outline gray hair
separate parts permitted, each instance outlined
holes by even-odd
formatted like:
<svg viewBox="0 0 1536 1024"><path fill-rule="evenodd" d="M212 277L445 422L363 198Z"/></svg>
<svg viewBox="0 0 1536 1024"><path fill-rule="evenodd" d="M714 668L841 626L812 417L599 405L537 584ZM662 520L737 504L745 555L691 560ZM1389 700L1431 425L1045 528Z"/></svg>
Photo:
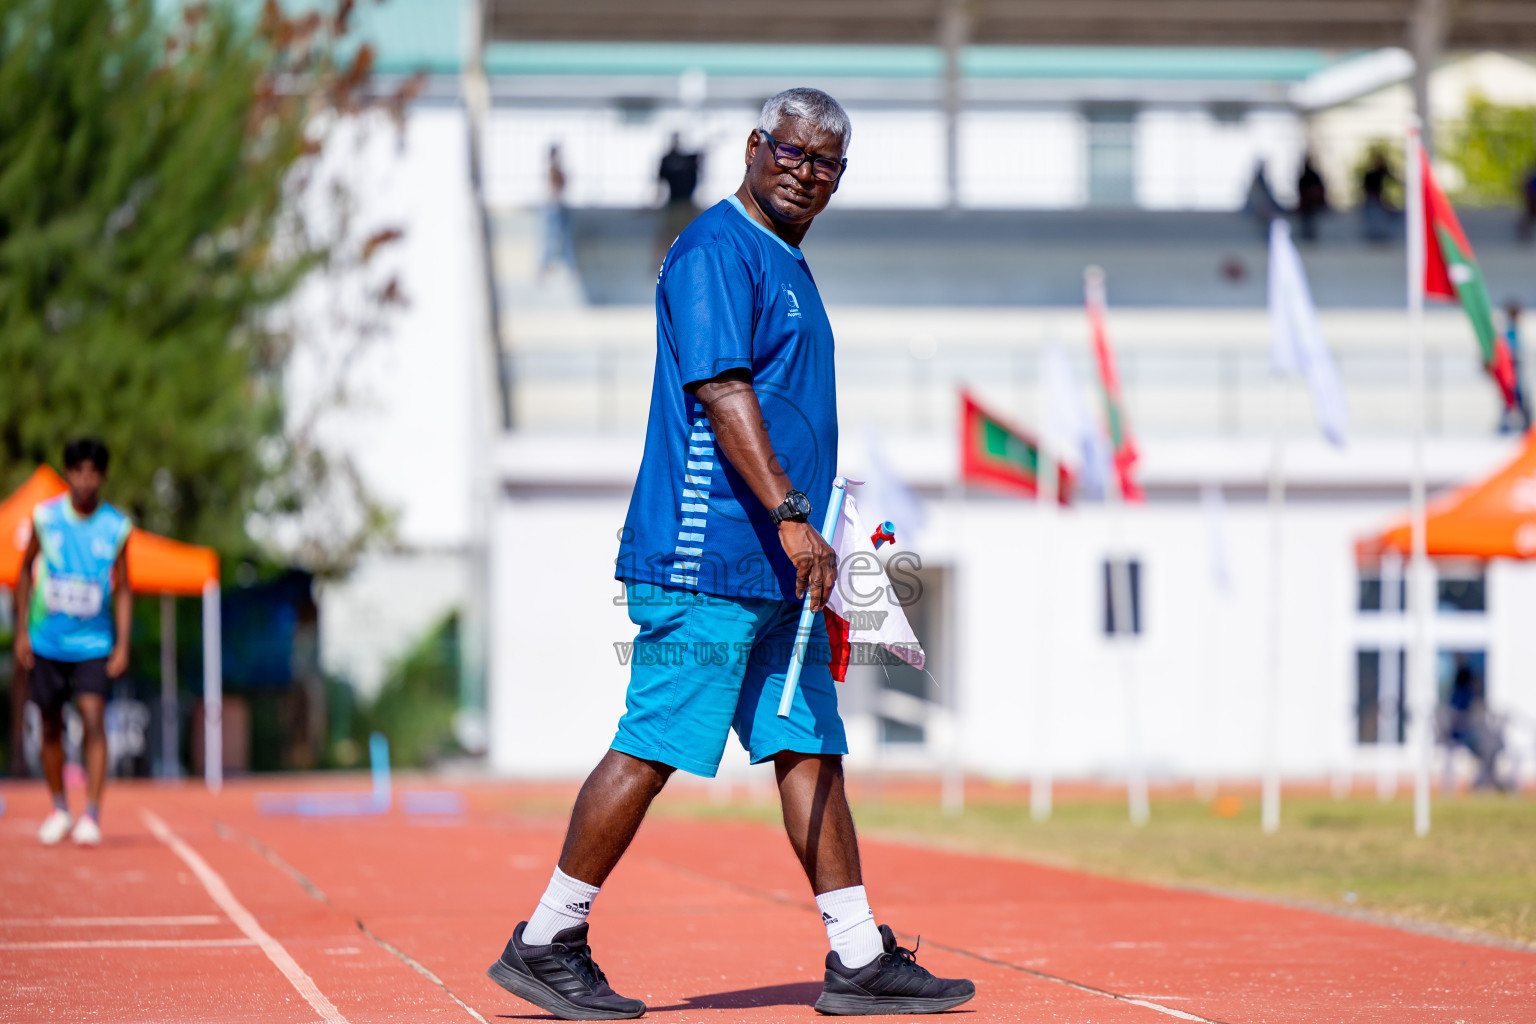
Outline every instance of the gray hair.
<svg viewBox="0 0 1536 1024"><path fill-rule="evenodd" d="M777 132L783 121L789 118L806 120L815 126L838 136L846 152L851 139L851 122L845 110L832 96L819 89L800 87L785 90L769 98L763 106L756 127L771 134Z"/></svg>

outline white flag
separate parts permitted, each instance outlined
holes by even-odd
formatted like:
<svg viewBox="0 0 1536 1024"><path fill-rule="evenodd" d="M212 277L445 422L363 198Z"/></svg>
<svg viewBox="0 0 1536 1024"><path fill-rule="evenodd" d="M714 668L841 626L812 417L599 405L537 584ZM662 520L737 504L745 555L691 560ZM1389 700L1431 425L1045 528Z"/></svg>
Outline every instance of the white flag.
<svg viewBox="0 0 1536 1024"><path fill-rule="evenodd" d="M832 675L839 681L844 680L853 644L878 644L918 670L924 667L925 655L906 618L902 604L876 552L867 528L860 523L854 497L848 494L845 499L831 545L836 553L839 576L826 603L827 622L832 658Z"/></svg>
<svg viewBox="0 0 1536 1024"><path fill-rule="evenodd" d="M1344 445L1348 424L1348 410L1332 357L1324 341L1299 254L1291 238L1288 224L1282 217L1271 221L1268 290L1273 372L1283 376L1300 375L1306 377L1321 430L1330 442L1338 446Z"/></svg>
<svg viewBox="0 0 1536 1024"><path fill-rule="evenodd" d="M859 495L869 513L882 521L891 521L898 531L904 531L908 539L927 522L922 500L887 462L878 434L872 430L866 436L866 448L868 460L865 482L860 486Z"/></svg>
<svg viewBox="0 0 1536 1024"><path fill-rule="evenodd" d="M1224 492L1219 483L1208 483L1202 487L1202 504L1207 531L1208 551L1212 581L1218 591L1224 593L1231 593L1232 581L1226 540Z"/></svg>
<svg viewBox="0 0 1536 1024"><path fill-rule="evenodd" d="M1096 417L1090 411L1064 348L1053 340L1045 349L1042 366L1045 383L1045 408L1042 420L1042 434L1060 461L1066 463L1077 475L1077 493L1083 497L1102 499L1106 494L1111 464L1111 454Z"/></svg>

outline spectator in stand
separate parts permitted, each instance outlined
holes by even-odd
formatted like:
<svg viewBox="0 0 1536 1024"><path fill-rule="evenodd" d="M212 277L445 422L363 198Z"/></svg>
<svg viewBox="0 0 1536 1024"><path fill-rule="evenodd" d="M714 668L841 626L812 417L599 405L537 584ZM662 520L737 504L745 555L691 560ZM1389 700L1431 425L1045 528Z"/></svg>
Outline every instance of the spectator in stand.
<svg viewBox="0 0 1536 1024"><path fill-rule="evenodd" d="M1517 231L1520 241L1529 242L1536 233L1536 163L1526 173L1522 185L1523 212Z"/></svg>
<svg viewBox="0 0 1536 1024"><path fill-rule="evenodd" d="M1282 209L1275 197L1268 181L1264 162L1261 160L1256 163L1254 171L1243 206L1243 212L1254 218L1262 232L1267 238L1270 222L1282 213Z"/></svg>
<svg viewBox="0 0 1536 1024"><path fill-rule="evenodd" d="M569 211L564 200L567 183L558 144L551 144L548 153L547 176L549 195L545 216L544 249L540 269L541 281L557 264L562 264L574 270L575 262Z"/></svg>
<svg viewBox="0 0 1536 1024"><path fill-rule="evenodd" d="M1453 751L1456 744L1463 746L1477 759L1478 768L1472 788L1506 788L1497 771L1497 760L1504 747L1501 722L1487 707L1484 680L1465 664L1459 664L1456 669L1449 698L1447 746Z"/></svg>
<svg viewBox="0 0 1536 1024"><path fill-rule="evenodd" d="M1504 336L1510 353L1514 376L1515 407L1505 409L1501 418L1500 433L1523 433L1532 427L1532 418L1528 395L1523 378L1523 355L1520 341L1519 320L1522 310L1519 300L1512 298L1506 302Z"/></svg>
<svg viewBox="0 0 1536 1024"><path fill-rule="evenodd" d="M665 203L662 221L655 243L655 257L657 264L663 259L673 242L700 212L693 200L702 168L702 153L684 151L679 133L674 132L671 137L669 150L662 157L658 170L658 189L665 191Z"/></svg>
<svg viewBox="0 0 1536 1024"><path fill-rule="evenodd" d="M1297 212L1300 239L1307 241L1315 241L1317 236L1317 217L1328 209L1328 203L1325 182L1312 160L1312 156L1309 152L1304 155L1302 167L1297 186L1298 201Z"/></svg>
<svg viewBox="0 0 1536 1024"><path fill-rule="evenodd" d="M1390 240L1393 224L1392 212L1385 200L1385 191L1388 184L1395 181L1383 149L1379 146L1372 148L1369 162L1361 177L1363 238L1372 242L1384 242Z"/></svg>

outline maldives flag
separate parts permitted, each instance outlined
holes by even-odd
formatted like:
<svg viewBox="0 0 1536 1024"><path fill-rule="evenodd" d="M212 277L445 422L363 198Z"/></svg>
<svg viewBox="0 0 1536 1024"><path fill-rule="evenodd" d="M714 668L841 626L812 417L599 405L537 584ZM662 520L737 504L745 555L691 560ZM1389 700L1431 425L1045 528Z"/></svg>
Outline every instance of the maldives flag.
<svg viewBox="0 0 1536 1024"><path fill-rule="evenodd" d="M1499 386L1507 407L1513 408L1517 404L1513 363L1507 341L1495 328L1491 299L1473 251L1447 199L1435 181L1427 155L1421 145L1418 149L1421 168L1426 249L1424 289L1426 297L1459 302L1470 320L1479 344L1484 368Z"/></svg>
<svg viewBox="0 0 1536 1024"><path fill-rule="evenodd" d="M835 680L844 682L854 644L873 644L882 647L916 669L924 669L925 655L907 620L900 600L871 541L870 531L861 525L854 497L844 497L840 516L830 543L837 555L838 579L823 609L831 650L830 669Z"/></svg>
<svg viewBox="0 0 1536 1024"><path fill-rule="evenodd" d="M1035 440L983 408L968 391L961 390L961 478L968 483L981 483L1033 497L1038 493L1039 446ZM1064 466L1058 465L1058 497L1062 504L1068 503L1071 497L1072 475Z"/></svg>
<svg viewBox="0 0 1536 1024"><path fill-rule="evenodd" d="M1113 459L1122 497L1128 501L1141 501L1145 496L1131 473L1139 455L1125 413L1113 351L1108 338L1105 315L1106 300L1103 271L1099 268L1090 266L1085 271L1085 304L1104 403L1106 425L1113 451Z"/></svg>

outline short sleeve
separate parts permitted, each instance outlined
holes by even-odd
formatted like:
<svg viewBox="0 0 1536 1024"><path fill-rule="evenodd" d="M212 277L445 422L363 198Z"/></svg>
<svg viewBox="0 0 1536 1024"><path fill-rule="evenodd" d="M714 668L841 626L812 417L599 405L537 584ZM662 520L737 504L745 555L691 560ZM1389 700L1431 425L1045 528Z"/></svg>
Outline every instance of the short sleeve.
<svg viewBox="0 0 1536 1024"><path fill-rule="evenodd" d="M680 256L664 275L662 288L678 356L679 382L683 385L710 379L731 368L752 368L752 337L755 318L755 287L750 269L742 256L726 245L699 245Z"/></svg>

